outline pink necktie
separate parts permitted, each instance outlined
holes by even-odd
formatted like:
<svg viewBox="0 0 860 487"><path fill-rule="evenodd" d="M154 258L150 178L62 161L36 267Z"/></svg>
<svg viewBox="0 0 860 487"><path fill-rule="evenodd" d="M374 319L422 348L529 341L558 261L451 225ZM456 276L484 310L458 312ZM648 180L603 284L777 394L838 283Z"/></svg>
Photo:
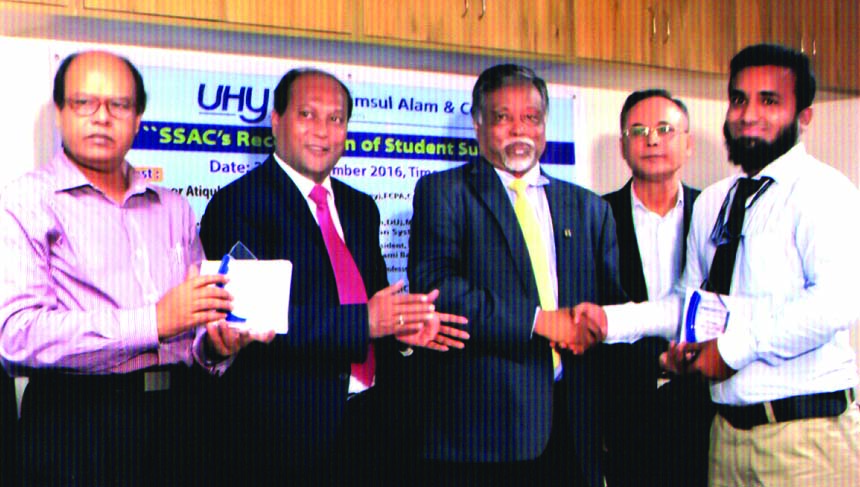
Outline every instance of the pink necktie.
<svg viewBox="0 0 860 487"><path fill-rule="evenodd" d="M349 250L337 232L330 214L327 196L328 192L322 185L315 185L309 196L316 206L316 215L335 276L339 299L341 305L367 303L367 295L363 280ZM372 386L375 368L375 362L372 344L370 343L366 362L351 364L351 375L367 387Z"/></svg>

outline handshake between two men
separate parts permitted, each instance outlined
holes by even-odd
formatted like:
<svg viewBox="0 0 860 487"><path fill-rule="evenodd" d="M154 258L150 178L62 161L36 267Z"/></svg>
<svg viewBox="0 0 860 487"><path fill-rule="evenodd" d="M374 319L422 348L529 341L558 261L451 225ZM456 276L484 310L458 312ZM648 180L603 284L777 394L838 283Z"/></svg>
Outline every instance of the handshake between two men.
<svg viewBox="0 0 860 487"><path fill-rule="evenodd" d="M571 308L539 312L534 332L550 340L552 347L569 350L577 355L583 353L597 343L605 341L608 333L608 321L606 311L597 304L583 302ZM719 352L716 338L701 342L680 342L671 341L668 350L661 355L660 364L666 371L677 374L701 374L704 378L714 380L725 380L737 372L725 363Z"/></svg>

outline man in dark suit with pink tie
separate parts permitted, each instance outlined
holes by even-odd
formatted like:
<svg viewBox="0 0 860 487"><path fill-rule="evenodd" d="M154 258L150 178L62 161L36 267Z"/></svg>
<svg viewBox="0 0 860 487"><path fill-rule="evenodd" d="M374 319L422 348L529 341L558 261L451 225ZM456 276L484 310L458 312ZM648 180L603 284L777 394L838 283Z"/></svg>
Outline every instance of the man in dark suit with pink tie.
<svg viewBox="0 0 860 487"><path fill-rule="evenodd" d="M239 240L259 259L288 259L294 264L290 294L289 333L277 336L270 345L249 347L241 353L221 380L215 383L213 401L220 412L220 419L229 430L221 480L228 485L324 485L338 481L338 475L346 473L354 481L375 473L376 453L396 451L391 439L409 437L397 425L383 424L384 416L392 417L397 397L390 387L392 373L397 374L400 350L412 344L442 350L461 345L467 334L439 323L443 321L465 322L458 317L435 313L433 303L439 293L402 294L402 282L389 286L379 241L380 214L372 198L328 176L343 153L353 102L346 85L330 74L310 68L289 71L276 87L272 124L276 151L260 166L214 194L201 221L201 237L208 259L219 259Z"/></svg>

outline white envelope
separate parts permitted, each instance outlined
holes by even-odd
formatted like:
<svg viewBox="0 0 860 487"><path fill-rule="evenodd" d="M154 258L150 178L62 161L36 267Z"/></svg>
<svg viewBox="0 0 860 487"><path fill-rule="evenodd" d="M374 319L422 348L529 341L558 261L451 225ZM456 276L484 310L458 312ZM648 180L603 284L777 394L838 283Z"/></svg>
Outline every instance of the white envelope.
<svg viewBox="0 0 860 487"><path fill-rule="evenodd" d="M286 334L288 330L288 316L291 284L292 262L285 260L230 259L227 275L230 280L225 288L234 298L232 315L246 321L242 322L228 320L229 325L236 329L263 333L274 330L277 334ZM201 275L217 274L222 262L206 260L201 265Z"/></svg>

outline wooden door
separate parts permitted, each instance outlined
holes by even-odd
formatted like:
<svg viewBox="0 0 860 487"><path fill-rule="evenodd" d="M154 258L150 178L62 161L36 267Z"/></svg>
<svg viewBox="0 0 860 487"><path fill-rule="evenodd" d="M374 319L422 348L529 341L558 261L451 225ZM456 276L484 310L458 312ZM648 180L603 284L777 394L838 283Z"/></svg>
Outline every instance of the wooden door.
<svg viewBox="0 0 860 487"><path fill-rule="evenodd" d="M354 17L357 13L356 2L350 2L346 0L315 0L311 1L295 0L221 0L226 2L225 20L232 23L286 28L335 33L352 33L354 29Z"/></svg>
<svg viewBox="0 0 860 487"><path fill-rule="evenodd" d="M717 73L728 73L730 61L735 49L733 9L732 2L687 0L666 0L661 6L658 34L659 39L654 61L658 65L665 67L693 71Z"/></svg>
<svg viewBox="0 0 860 487"><path fill-rule="evenodd" d="M614 0L610 1L574 0L574 48L576 57L581 58L630 63L651 64L655 45L661 41L658 36L660 16L659 1L651 0Z"/></svg>
<svg viewBox="0 0 860 487"><path fill-rule="evenodd" d="M108 11L193 19L221 21L224 15L224 0L185 0L181 1L171 0L84 0L83 4L86 9L104 10Z"/></svg>

